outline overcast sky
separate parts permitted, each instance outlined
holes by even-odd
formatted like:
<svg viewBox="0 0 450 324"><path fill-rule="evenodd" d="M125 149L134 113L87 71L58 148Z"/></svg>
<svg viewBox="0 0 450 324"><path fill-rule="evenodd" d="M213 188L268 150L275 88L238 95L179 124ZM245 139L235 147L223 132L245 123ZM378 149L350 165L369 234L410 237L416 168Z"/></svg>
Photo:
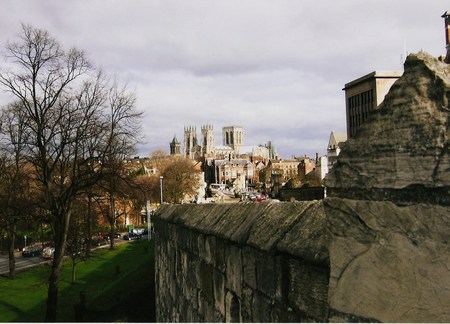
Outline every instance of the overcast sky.
<svg viewBox="0 0 450 324"><path fill-rule="evenodd" d="M246 146L264 144L271 140L281 157L324 155L331 131L345 131L345 104L343 88L346 83L375 70L401 70L405 54L424 50L437 57L445 53L445 35L442 14L449 9L442 0L290 0L219 0L215 1L125 0L32 1L2 0L0 4L0 43L3 48L7 39L12 40L21 32L21 22L47 30L67 48L74 46L86 51L94 64L100 66L136 92L138 109L144 111L143 127L145 143L138 146L139 155L147 156L157 149L169 150L169 143L175 134L182 143L184 126L197 126L198 137L201 141L200 125L213 124L216 136L216 145L222 145L222 126L240 125L244 127ZM1 94L0 105L5 104L5 95Z"/></svg>

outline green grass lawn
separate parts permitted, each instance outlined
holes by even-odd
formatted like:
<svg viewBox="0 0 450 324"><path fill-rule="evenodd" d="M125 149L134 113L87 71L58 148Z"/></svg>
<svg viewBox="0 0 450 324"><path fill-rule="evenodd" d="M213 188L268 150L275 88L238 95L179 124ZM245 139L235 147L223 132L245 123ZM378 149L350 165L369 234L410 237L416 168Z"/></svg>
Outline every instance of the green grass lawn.
<svg viewBox="0 0 450 324"><path fill-rule="evenodd" d="M71 261L66 261L63 268L59 294L57 322L76 322L74 307L80 301L80 293L84 293L86 297L86 309L83 320L90 322L106 322L117 321L140 322L155 322L154 295L154 242L141 241L120 245L114 250L104 249L98 250L86 261L79 263L76 268L76 282L71 284ZM18 273L15 280L10 280L4 277L0 277L0 322L43 322L45 314L47 293L47 281L50 270L50 265L44 265Z"/></svg>

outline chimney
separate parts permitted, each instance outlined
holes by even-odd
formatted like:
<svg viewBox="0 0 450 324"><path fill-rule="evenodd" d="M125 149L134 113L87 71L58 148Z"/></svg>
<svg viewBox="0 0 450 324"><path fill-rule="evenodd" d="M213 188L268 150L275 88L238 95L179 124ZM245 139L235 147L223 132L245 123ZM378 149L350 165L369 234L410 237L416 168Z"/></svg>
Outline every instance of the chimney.
<svg viewBox="0 0 450 324"><path fill-rule="evenodd" d="M444 18L445 23L445 27L446 45L446 52L445 61L448 65L450 62L450 11L447 11L440 17Z"/></svg>

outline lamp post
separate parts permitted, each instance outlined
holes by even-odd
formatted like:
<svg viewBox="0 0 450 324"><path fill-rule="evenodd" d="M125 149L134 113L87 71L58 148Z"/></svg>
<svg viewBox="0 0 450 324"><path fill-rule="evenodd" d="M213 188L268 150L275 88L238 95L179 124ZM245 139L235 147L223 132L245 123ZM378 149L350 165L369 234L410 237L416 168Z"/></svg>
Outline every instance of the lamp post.
<svg viewBox="0 0 450 324"><path fill-rule="evenodd" d="M150 210L150 202L151 201L147 200L146 205L147 220L148 230L148 241L152 240L151 239L151 227Z"/></svg>
<svg viewBox="0 0 450 324"><path fill-rule="evenodd" d="M160 203L162 206L163 202L163 178L165 177L161 176L160 177Z"/></svg>

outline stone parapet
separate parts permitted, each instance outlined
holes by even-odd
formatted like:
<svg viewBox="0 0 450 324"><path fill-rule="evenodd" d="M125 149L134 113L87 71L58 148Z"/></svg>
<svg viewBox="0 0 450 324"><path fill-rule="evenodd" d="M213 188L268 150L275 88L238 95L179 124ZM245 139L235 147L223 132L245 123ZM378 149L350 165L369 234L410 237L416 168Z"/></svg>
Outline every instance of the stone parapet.
<svg viewBox="0 0 450 324"><path fill-rule="evenodd" d="M231 321L252 322L336 322L349 321L426 322L449 322L450 314L447 305L450 298L450 253L448 245L449 207L421 204L401 207L392 203L330 198L311 202L167 205L161 206L156 215L156 249L157 320L161 322L227 322Z"/></svg>

